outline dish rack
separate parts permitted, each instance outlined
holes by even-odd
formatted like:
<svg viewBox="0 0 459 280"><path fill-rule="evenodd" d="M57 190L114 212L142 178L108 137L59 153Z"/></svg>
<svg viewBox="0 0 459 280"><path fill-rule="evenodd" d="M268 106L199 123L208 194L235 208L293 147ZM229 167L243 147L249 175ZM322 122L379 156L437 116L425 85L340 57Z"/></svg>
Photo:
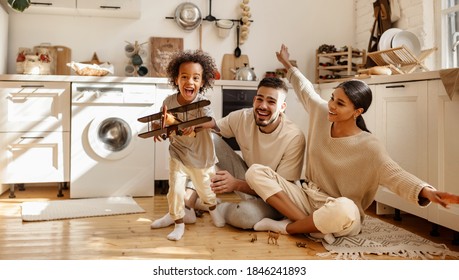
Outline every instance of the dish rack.
<svg viewBox="0 0 459 280"><path fill-rule="evenodd" d="M407 47L403 45L403 46L395 48L373 52L367 54L367 56L373 60L378 66L386 66L392 69L394 74L405 74L414 72L418 67L423 71L430 71L424 64L424 60L437 49L436 47L429 49L423 50L417 58Z"/></svg>

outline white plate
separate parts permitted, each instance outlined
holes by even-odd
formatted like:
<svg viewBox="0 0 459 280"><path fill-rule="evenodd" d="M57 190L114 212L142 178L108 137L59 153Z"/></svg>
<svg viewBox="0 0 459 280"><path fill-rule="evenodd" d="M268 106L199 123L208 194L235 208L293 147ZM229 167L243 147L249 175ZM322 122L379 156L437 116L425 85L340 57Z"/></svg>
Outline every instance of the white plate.
<svg viewBox="0 0 459 280"><path fill-rule="evenodd" d="M378 50L386 50L392 48L391 44L393 36L402 31L402 29L396 28L391 28L387 30L382 34L378 44Z"/></svg>
<svg viewBox="0 0 459 280"><path fill-rule="evenodd" d="M421 46L420 42L418 38L414 33L407 31L404 30L395 34L392 39L391 45L393 49L394 48L400 47L404 45L407 49L411 51L417 58L421 52Z"/></svg>

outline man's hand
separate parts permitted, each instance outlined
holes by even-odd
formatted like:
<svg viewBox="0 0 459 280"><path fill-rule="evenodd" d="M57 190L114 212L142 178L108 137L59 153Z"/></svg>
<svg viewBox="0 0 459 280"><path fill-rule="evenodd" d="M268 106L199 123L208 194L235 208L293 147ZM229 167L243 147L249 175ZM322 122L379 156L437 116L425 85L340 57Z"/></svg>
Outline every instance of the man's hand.
<svg viewBox="0 0 459 280"><path fill-rule="evenodd" d="M237 185L240 180L237 179L232 176L229 172L225 170L220 170L222 171L217 171L215 177L211 178L211 182L210 186L213 192L217 194L232 192L236 190L237 190Z"/></svg>
<svg viewBox="0 0 459 280"><path fill-rule="evenodd" d="M451 193L437 191L433 189L426 187L424 187L421 191L420 196L425 198L432 202L437 203L441 205L447 209L449 204L459 204L459 196Z"/></svg>

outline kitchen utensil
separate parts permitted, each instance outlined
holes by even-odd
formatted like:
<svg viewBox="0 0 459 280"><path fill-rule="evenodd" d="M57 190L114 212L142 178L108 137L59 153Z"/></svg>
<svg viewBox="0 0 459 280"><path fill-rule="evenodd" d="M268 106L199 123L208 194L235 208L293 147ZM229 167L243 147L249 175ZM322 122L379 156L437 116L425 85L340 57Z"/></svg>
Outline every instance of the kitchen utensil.
<svg viewBox="0 0 459 280"><path fill-rule="evenodd" d="M235 70L233 69L234 74L235 72L235 80L250 81L256 81L256 75L253 68L249 67L247 63L245 63L243 67L238 68Z"/></svg>
<svg viewBox="0 0 459 280"><path fill-rule="evenodd" d="M71 62L71 49L67 47L63 46L53 46L56 50L56 54L57 58L56 61L55 74L58 75L70 75L71 73L71 69L66 64Z"/></svg>
<svg viewBox="0 0 459 280"><path fill-rule="evenodd" d="M209 15L208 15L203 19L208 21L212 21L210 22L215 21L218 20L211 14L212 6L212 0L209 0Z"/></svg>
<svg viewBox="0 0 459 280"><path fill-rule="evenodd" d="M144 76L148 74L148 69L147 67L142 65L142 66L139 67L137 71L138 75L140 76Z"/></svg>
<svg viewBox="0 0 459 280"><path fill-rule="evenodd" d="M234 52L234 56L239 57L241 56L241 49L239 47L239 34L240 28L239 23L236 28L237 28L237 46Z"/></svg>
<svg viewBox="0 0 459 280"><path fill-rule="evenodd" d="M230 54L224 54L222 61L222 71L221 76L222 80L234 80L234 73L230 69L234 69L242 67L246 64L250 65L248 56L244 54L237 58L232 53Z"/></svg>
<svg viewBox="0 0 459 280"><path fill-rule="evenodd" d="M202 17L201 12L198 6L193 3L189 2L185 2L178 5L175 11L175 20L179 27L186 31L191 31L199 27L202 21Z"/></svg>
<svg viewBox="0 0 459 280"><path fill-rule="evenodd" d="M136 66L138 66L142 64L143 62L143 61L140 55L136 54L134 54L131 59L132 60L132 64Z"/></svg>
<svg viewBox="0 0 459 280"><path fill-rule="evenodd" d="M218 36L222 38L227 38L230 32L230 31L234 25L234 22L231 20L219 20L215 22L218 29Z"/></svg>
<svg viewBox="0 0 459 280"><path fill-rule="evenodd" d="M125 51L125 55L128 57L132 57L136 52L135 45L134 45L130 43L129 43L127 44L126 44L124 49Z"/></svg>
<svg viewBox="0 0 459 280"><path fill-rule="evenodd" d="M150 71L152 77L167 77L167 73L166 68L169 62L172 55L176 52L183 50L183 38L176 38L154 37L150 37L150 52L151 66Z"/></svg>

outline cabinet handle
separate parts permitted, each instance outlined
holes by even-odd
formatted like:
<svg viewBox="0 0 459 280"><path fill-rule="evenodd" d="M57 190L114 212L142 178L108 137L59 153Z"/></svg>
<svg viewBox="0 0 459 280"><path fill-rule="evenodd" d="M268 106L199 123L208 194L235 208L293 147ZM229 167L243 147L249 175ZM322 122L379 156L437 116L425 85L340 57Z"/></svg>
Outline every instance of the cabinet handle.
<svg viewBox="0 0 459 280"><path fill-rule="evenodd" d="M22 140L29 139L44 139L44 137L42 136L22 136L20 137Z"/></svg>
<svg viewBox="0 0 459 280"><path fill-rule="evenodd" d="M40 6L38 5L45 6L51 6L54 4L47 2L30 2L31 5L35 5Z"/></svg>
<svg viewBox="0 0 459 280"><path fill-rule="evenodd" d="M386 88L403 88L406 86L404 85L390 85L386 86Z"/></svg>
<svg viewBox="0 0 459 280"><path fill-rule="evenodd" d="M42 88L45 86L43 85L21 85L21 88Z"/></svg>
<svg viewBox="0 0 459 280"><path fill-rule="evenodd" d="M119 6L100 6L101 9L110 9L117 10L122 8Z"/></svg>

